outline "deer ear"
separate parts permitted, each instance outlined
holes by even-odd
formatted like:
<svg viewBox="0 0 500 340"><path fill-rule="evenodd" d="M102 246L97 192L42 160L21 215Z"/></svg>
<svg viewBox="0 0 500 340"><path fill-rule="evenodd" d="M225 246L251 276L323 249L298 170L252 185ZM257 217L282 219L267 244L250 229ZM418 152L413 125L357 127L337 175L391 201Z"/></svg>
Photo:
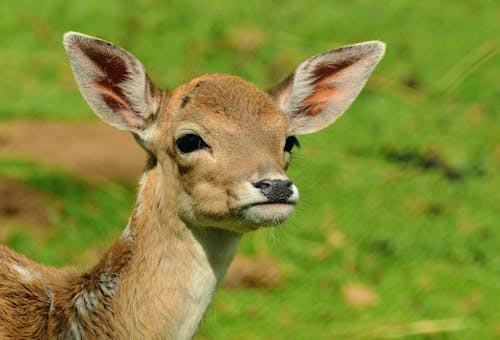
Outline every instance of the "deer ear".
<svg viewBox="0 0 500 340"><path fill-rule="evenodd" d="M144 140L148 130L154 120L159 101L159 93L151 83L141 62L132 55L108 42L79 33L69 32L64 35L64 46L68 55L75 78L81 93L89 105L103 121L122 130L129 130Z"/></svg>
<svg viewBox="0 0 500 340"><path fill-rule="evenodd" d="M291 119L294 130L296 135L312 133L324 128L332 123L345 111L358 95L377 64L383 56L385 51L385 44L378 41L372 41L340 48L312 57L299 64L295 71L279 84L273 88L269 92L281 110L285 112Z"/></svg>

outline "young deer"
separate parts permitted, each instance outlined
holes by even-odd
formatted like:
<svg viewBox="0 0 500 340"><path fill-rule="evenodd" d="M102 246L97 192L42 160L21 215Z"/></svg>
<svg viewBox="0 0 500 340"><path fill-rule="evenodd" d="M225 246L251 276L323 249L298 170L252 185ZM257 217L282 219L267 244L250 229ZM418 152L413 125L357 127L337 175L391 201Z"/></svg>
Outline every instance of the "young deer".
<svg viewBox="0 0 500 340"><path fill-rule="evenodd" d="M344 47L312 57L299 64L293 73L267 93L237 77L219 74L203 75L171 91L159 91L150 81L143 65L132 55L110 43L78 33L66 33L64 42L78 86L88 104L103 121L120 129L130 131L150 156L139 186L137 201L128 224L122 235L93 268L83 273L46 267L35 263L0 245L0 338L59 339L187 339L193 336L216 289L235 253L240 239L244 233L261 227L278 225L291 215L299 199L298 191L285 174L292 149L298 142L295 136L315 132L331 124L345 111L358 94L384 53L385 44L375 41Z"/></svg>

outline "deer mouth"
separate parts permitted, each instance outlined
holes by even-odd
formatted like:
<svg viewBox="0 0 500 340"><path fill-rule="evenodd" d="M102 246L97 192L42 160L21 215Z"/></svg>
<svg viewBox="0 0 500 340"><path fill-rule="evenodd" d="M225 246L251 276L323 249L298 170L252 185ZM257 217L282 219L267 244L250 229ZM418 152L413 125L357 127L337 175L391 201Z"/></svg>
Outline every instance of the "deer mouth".
<svg viewBox="0 0 500 340"><path fill-rule="evenodd" d="M241 211L243 218L256 226L277 226L283 222L292 214L295 209L297 202L286 200L280 200L278 201L268 201L256 202L245 206Z"/></svg>
<svg viewBox="0 0 500 340"><path fill-rule="evenodd" d="M248 205L247 207L257 206L274 205L295 205L298 203L289 199L280 199L278 200L268 200L260 202L256 202Z"/></svg>

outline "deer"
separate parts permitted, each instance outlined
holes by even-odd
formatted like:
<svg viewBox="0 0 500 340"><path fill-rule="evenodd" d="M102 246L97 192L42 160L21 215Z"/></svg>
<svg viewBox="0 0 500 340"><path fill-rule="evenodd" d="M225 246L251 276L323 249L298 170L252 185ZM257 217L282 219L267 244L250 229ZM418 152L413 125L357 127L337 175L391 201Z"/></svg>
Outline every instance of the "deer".
<svg viewBox="0 0 500 340"><path fill-rule="evenodd" d="M137 199L127 225L120 236L93 267L84 271L68 268L55 268L39 264L5 246L0 246L0 339L190 339L194 336L235 253L243 234L265 227L277 227L293 213L299 201L299 191L286 174L293 148L298 146L297 136L313 133L330 125L350 106L385 53L385 43L372 41L346 46L313 56L300 63L291 74L268 91L263 91L240 77L222 74L204 74L172 90L161 90L154 86L141 62L130 53L106 41L80 33L69 32L64 35L63 41L78 88L91 109L107 124L129 132L146 152L147 160L138 188Z"/></svg>

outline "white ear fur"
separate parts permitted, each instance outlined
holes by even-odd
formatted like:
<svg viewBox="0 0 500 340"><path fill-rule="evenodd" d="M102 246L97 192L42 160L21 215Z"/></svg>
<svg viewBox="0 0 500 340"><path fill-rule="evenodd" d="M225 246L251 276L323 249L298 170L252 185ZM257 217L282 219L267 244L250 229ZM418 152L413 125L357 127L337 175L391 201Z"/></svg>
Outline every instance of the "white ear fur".
<svg viewBox="0 0 500 340"><path fill-rule="evenodd" d="M358 95L372 72L385 53L385 44L378 41L373 41L342 47L310 58L299 64L295 71L278 85L269 91L280 109L290 116L294 130L297 135L315 132L331 124L345 111Z"/></svg>
<svg viewBox="0 0 500 340"><path fill-rule="evenodd" d="M123 130L131 131L144 140L157 110L156 90L150 81L141 62L132 55L108 42L76 32L69 32L64 35L63 43L70 61L75 78L81 93L89 105L101 119L111 125Z"/></svg>

